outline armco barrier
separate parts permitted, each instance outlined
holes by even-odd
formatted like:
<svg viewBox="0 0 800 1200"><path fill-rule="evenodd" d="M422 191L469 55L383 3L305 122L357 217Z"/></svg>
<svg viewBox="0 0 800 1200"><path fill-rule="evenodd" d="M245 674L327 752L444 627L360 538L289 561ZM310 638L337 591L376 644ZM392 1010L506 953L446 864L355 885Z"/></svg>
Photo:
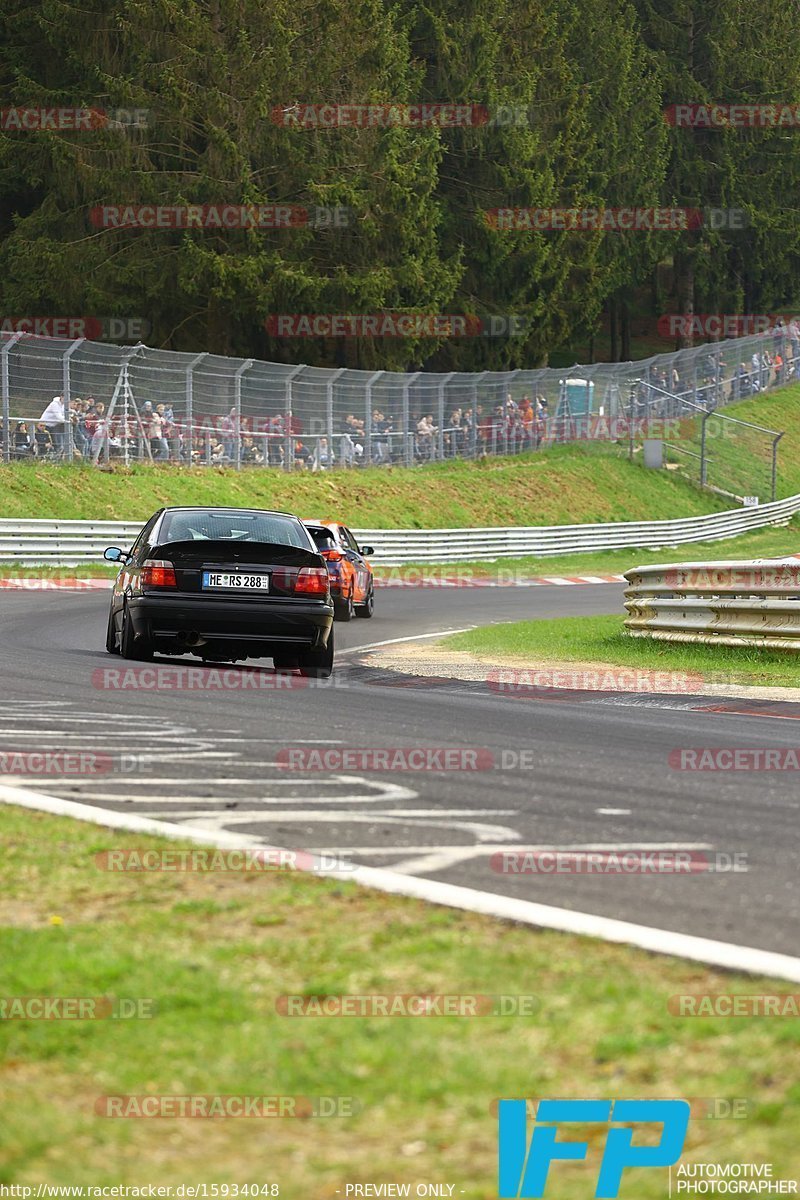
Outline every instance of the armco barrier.
<svg viewBox="0 0 800 1200"><path fill-rule="evenodd" d="M448 563L493 560L527 555L544 557L568 553L623 548L660 548L701 541L727 538L755 529L786 522L800 511L800 494L769 504L694 517L669 520L559 526L415 530L355 530L358 541L375 547L374 562L388 566L409 563ZM76 565L100 559L106 546L117 544L129 548L144 522L30 520L0 519L0 562L22 565Z"/></svg>
<svg viewBox="0 0 800 1200"><path fill-rule="evenodd" d="M741 562L686 563L639 567L625 573L627 582L625 627L630 636L677 642L690 642L731 646L739 645L800 651L800 563L796 559Z"/></svg>

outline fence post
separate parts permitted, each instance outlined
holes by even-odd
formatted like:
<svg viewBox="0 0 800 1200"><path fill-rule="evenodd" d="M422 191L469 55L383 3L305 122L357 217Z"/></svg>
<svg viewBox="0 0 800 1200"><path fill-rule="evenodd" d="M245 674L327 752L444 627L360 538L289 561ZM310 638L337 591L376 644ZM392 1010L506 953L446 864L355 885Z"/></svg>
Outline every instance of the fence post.
<svg viewBox="0 0 800 1200"><path fill-rule="evenodd" d="M778 444L786 431L782 431L773 439L772 452L771 490L771 499L774 503L776 499L777 479L777 464Z"/></svg>
<svg viewBox="0 0 800 1200"><path fill-rule="evenodd" d="M409 395L411 386L419 377L422 372L416 372L406 377L403 383L401 420L403 427L403 439L405 466L413 466L414 457L413 452L414 439L410 427L410 400Z"/></svg>
<svg viewBox="0 0 800 1200"><path fill-rule="evenodd" d="M4 458L5 463L9 463L11 459L10 406L10 389L8 356L13 346L24 336L23 332L17 332L11 335L9 339L4 341L0 350L0 372L2 395L2 407Z"/></svg>
<svg viewBox="0 0 800 1200"><path fill-rule="evenodd" d="M437 409L437 423L438 427L437 444L438 459L443 462L444 456L444 425L445 421L444 404L444 393L447 385L457 372L449 372L440 382L437 389L438 394Z"/></svg>
<svg viewBox="0 0 800 1200"><path fill-rule="evenodd" d="M292 470L294 459L294 451L292 429L292 384L295 378L305 370L305 365L297 365L286 378L285 391L284 421L285 425L284 434L284 470Z"/></svg>
<svg viewBox="0 0 800 1200"><path fill-rule="evenodd" d="M701 436L700 459L700 486L705 488L707 480L707 471L706 448L707 442L706 429L707 422L712 412L706 412L701 418Z"/></svg>
<svg viewBox="0 0 800 1200"><path fill-rule="evenodd" d="M255 360L251 359L246 359L236 371L234 377L235 401L236 438L235 467L237 471L241 469L241 402L242 380L243 374L253 366Z"/></svg>
<svg viewBox="0 0 800 1200"><path fill-rule="evenodd" d="M347 368L341 367L336 370L329 378L326 384L326 421L328 436L328 446L330 462L335 465L334 438L334 420L333 416L334 398L334 387L337 380L346 372ZM317 441L317 449L319 444Z"/></svg>
<svg viewBox="0 0 800 1200"><path fill-rule="evenodd" d="M65 416L62 455L69 462L73 461L74 453L71 418L70 410L71 392L70 361L73 354L86 339L82 337L74 341L65 351L62 358L62 399Z"/></svg>
<svg viewBox="0 0 800 1200"><path fill-rule="evenodd" d="M372 461L372 390L374 382L385 373L383 369L373 373L367 381L365 389L365 465L371 465Z"/></svg>
<svg viewBox="0 0 800 1200"><path fill-rule="evenodd" d="M472 420L470 434L470 444L471 456L473 460L477 459L478 431L478 402L479 386L489 372L484 370L475 380L473 390Z"/></svg>
<svg viewBox="0 0 800 1200"><path fill-rule="evenodd" d="M188 464L191 465L192 461L193 439L193 370L207 355L207 351L194 357L186 367L185 388L185 400L186 424L188 431Z"/></svg>

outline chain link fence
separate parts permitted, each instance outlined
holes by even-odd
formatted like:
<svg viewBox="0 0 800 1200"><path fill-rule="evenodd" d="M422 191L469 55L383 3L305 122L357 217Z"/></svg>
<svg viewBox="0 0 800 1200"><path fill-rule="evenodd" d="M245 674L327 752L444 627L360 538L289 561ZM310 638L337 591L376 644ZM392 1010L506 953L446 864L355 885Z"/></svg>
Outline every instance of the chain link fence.
<svg viewBox="0 0 800 1200"><path fill-rule="evenodd" d="M783 328L769 333L712 343L631 363L601 363L570 368L444 374L328 369L116 345L0 332L0 395L2 399L2 459L6 462L33 459L76 462L143 461L315 470L372 465L416 465L449 459L514 454L577 439L627 440L623 422L642 418L689 417L800 379L800 343Z"/></svg>

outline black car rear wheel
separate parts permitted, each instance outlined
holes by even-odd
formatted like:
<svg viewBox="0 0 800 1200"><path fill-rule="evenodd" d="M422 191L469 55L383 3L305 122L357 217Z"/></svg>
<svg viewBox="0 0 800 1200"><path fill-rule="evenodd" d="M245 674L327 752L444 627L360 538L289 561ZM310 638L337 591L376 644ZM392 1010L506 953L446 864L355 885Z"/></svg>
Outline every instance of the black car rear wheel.
<svg viewBox="0 0 800 1200"><path fill-rule="evenodd" d="M334 654L334 636L332 627L328 637L327 645L324 649L304 651L299 657L299 667L301 675L311 678L329 678L333 670Z"/></svg>
<svg viewBox="0 0 800 1200"><path fill-rule="evenodd" d="M153 656L153 647L151 642L144 637L136 638L134 633L133 624L126 609L123 615L122 631L120 647L120 652L123 658L138 661L151 661Z"/></svg>
<svg viewBox="0 0 800 1200"><path fill-rule="evenodd" d="M334 615L336 620L346 622L351 620L355 611L351 592L347 597L340 600L334 600Z"/></svg>
<svg viewBox="0 0 800 1200"><path fill-rule="evenodd" d="M108 653L116 655L120 654L117 638L116 624L114 619L113 608L109 613L109 617L106 636L106 649Z"/></svg>
<svg viewBox="0 0 800 1200"><path fill-rule="evenodd" d="M356 607L355 611L357 617L368 619L372 617L374 612L374 588L371 586L365 603Z"/></svg>

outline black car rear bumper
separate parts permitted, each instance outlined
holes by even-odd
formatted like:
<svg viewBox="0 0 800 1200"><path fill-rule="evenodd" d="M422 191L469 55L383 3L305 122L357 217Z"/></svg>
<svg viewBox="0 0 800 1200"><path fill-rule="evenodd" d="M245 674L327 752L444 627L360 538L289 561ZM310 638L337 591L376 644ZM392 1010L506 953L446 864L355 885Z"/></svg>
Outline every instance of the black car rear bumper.
<svg viewBox="0 0 800 1200"><path fill-rule="evenodd" d="M157 646L196 636L205 641L246 644L268 657L270 646L325 647L333 620L332 603L318 600L271 601L264 603L251 599L184 596L134 596L127 601L127 608L136 635L150 640Z"/></svg>

